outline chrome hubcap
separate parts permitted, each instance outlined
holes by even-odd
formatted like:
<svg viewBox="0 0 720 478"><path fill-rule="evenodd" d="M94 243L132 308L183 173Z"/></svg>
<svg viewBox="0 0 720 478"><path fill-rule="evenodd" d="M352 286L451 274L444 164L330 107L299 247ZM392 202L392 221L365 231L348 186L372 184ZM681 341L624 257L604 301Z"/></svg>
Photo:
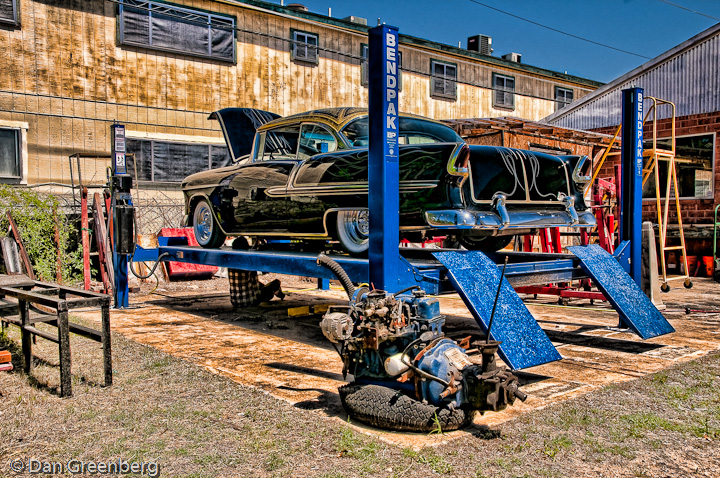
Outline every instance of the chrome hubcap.
<svg viewBox="0 0 720 478"><path fill-rule="evenodd" d="M200 242L206 242L210 239L212 231L212 220L211 212L207 206L203 204L196 209L195 214L195 230L196 236Z"/></svg>
<svg viewBox="0 0 720 478"><path fill-rule="evenodd" d="M359 211L346 211L344 215L344 227L347 237L357 244L361 244L368 240L369 234L369 212L366 210L361 210Z"/></svg>

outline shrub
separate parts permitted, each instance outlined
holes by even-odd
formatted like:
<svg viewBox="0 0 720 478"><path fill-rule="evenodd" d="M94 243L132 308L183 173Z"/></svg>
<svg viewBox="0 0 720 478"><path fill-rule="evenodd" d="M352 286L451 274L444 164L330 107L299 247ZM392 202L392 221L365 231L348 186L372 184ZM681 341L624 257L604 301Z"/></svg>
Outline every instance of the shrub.
<svg viewBox="0 0 720 478"><path fill-rule="evenodd" d="M9 230L9 223L6 212L10 211L16 223L23 242L36 274L41 281L56 281L57 247L55 240L55 231L56 225L59 232L60 258L63 283L76 283L81 281L82 261L82 251L77 245L77 229L66 215L61 213L58 200L55 196L36 192L25 188L14 188L0 183L0 227L3 232Z"/></svg>

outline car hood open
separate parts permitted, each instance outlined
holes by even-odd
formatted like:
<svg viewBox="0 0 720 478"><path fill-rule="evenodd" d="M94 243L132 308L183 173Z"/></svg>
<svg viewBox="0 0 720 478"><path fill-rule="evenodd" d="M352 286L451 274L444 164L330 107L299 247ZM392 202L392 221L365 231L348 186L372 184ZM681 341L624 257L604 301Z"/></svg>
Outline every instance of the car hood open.
<svg viewBox="0 0 720 478"><path fill-rule="evenodd" d="M253 108L225 108L210 114L209 119L217 119L222 130L233 161L235 162L242 157L251 153L253 141L257 128L270 121L281 117L277 114Z"/></svg>

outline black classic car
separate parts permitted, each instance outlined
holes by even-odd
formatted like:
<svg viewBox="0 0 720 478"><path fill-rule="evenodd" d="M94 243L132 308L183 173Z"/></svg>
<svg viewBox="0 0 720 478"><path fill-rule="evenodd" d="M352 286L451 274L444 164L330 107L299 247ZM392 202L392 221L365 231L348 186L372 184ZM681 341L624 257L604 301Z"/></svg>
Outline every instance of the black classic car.
<svg viewBox="0 0 720 478"><path fill-rule="evenodd" d="M368 163L369 123L367 110L358 108L332 108L284 117L253 109L227 108L210 114L221 125L234 165L193 174L182 182L186 206L186 224L192 224L198 242L205 247L219 247L228 236L337 241L344 250L360 255L368 248ZM467 145L452 129L441 123L417 116L404 114L399 119L400 166L400 235L414 242L435 236L447 236L468 249L496 250L508 244L513 235L526 233L538 228L561 226L590 227L596 223L583 201L582 192L590 178L581 174L588 165L586 156L556 156L535 152L498 147Z"/></svg>

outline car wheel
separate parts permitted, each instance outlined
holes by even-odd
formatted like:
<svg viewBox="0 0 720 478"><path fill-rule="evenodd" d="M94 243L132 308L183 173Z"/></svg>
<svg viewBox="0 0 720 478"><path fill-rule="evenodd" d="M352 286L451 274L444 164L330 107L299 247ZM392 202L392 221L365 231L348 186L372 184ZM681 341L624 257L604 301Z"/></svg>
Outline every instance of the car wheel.
<svg viewBox="0 0 720 478"><path fill-rule="evenodd" d="M196 239L201 246L205 248L216 248L222 245L225 240L225 235L220 229L216 221L214 212L206 200L202 199L195 207L193 215L193 228Z"/></svg>
<svg viewBox="0 0 720 478"><path fill-rule="evenodd" d="M478 250L484 252L494 252L507 246L512 240L514 236L510 235L506 236L488 236L480 235L471 231L462 231L458 236L459 243L468 250Z"/></svg>
<svg viewBox="0 0 720 478"><path fill-rule="evenodd" d="M337 213L336 226L337 239L345 250L354 255L361 255L367 252L369 245L369 212L366 208L361 210L350 210L340 211Z"/></svg>

